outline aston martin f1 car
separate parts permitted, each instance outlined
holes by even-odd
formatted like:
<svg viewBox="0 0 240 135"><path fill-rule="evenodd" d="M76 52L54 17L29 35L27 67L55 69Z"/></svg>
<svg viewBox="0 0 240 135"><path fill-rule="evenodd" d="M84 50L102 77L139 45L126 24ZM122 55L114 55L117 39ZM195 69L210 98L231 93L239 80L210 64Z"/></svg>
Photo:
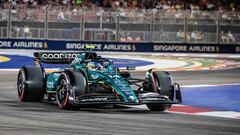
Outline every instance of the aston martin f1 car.
<svg viewBox="0 0 240 135"><path fill-rule="evenodd" d="M17 86L18 96L21 102L40 102L44 101L57 103L60 109L80 108L85 106L114 105L135 105L146 104L149 109L153 111L163 111L170 108L172 104L177 104L182 102L180 88L179 84L175 83L169 73L165 71L160 71L153 69L149 69L146 73L146 77L142 79L133 78L130 71L131 67L127 67L126 69L120 69L114 66L112 61L106 58L104 58L91 51L87 52L34 52L34 60L35 66L24 66L19 70L17 82ZM55 72L47 73L41 63L60 64L68 64Z"/></svg>

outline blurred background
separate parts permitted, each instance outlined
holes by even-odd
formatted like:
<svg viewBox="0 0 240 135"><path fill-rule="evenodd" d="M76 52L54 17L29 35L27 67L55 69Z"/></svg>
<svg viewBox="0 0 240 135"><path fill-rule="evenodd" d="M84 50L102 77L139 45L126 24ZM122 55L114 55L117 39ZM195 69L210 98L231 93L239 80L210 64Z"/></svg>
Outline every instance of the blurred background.
<svg viewBox="0 0 240 135"><path fill-rule="evenodd" d="M66 134L139 134L143 135L160 134L174 135L197 134L214 134L239 135L240 131L240 58L240 0L0 0L0 102L0 135L53 134L59 135ZM106 58L112 59L117 67L136 66L136 70L132 72L132 76L138 78L145 78L146 70L153 68L160 70L169 71L175 81L181 85L183 105L173 105L169 111L161 113L151 112L145 106L131 107L124 109L98 109L84 108L79 111L66 111L58 110L57 106L38 103L19 103L16 92L16 86L17 72L21 66L33 65L33 51L82 51L86 45L95 45L94 51ZM56 65L47 67L51 72Z"/></svg>

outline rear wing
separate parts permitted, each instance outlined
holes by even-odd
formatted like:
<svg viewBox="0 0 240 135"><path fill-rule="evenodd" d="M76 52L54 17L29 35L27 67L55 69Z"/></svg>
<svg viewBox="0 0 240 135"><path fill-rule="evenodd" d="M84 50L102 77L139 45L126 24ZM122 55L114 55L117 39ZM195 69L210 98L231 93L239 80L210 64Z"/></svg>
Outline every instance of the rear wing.
<svg viewBox="0 0 240 135"><path fill-rule="evenodd" d="M57 64L68 64L72 62L75 58L81 55L85 54L85 59L95 59L97 58L97 54L94 52L34 52L33 54L36 60L37 60L44 63Z"/></svg>

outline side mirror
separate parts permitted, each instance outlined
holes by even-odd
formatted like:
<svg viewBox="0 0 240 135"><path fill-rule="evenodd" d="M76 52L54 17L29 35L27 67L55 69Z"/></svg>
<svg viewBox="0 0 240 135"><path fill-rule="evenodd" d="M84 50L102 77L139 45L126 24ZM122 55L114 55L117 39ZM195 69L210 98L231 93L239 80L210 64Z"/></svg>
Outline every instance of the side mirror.
<svg viewBox="0 0 240 135"><path fill-rule="evenodd" d="M174 89L177 90L175 91L180 90L180 85L178 83L174 83Z"/></svg>

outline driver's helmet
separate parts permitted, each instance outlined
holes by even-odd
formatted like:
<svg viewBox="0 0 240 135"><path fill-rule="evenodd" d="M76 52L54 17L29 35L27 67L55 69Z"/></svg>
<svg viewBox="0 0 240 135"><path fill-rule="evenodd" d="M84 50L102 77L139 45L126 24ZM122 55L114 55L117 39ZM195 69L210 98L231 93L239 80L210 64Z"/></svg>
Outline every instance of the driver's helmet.
<svg viewBox="0 0 240 135"><path fill-rule="evenodd" d="M92 70L99 70L103 69L103 66L98 62L88 62L87 66L86 64L87 69Z"/></svg>

